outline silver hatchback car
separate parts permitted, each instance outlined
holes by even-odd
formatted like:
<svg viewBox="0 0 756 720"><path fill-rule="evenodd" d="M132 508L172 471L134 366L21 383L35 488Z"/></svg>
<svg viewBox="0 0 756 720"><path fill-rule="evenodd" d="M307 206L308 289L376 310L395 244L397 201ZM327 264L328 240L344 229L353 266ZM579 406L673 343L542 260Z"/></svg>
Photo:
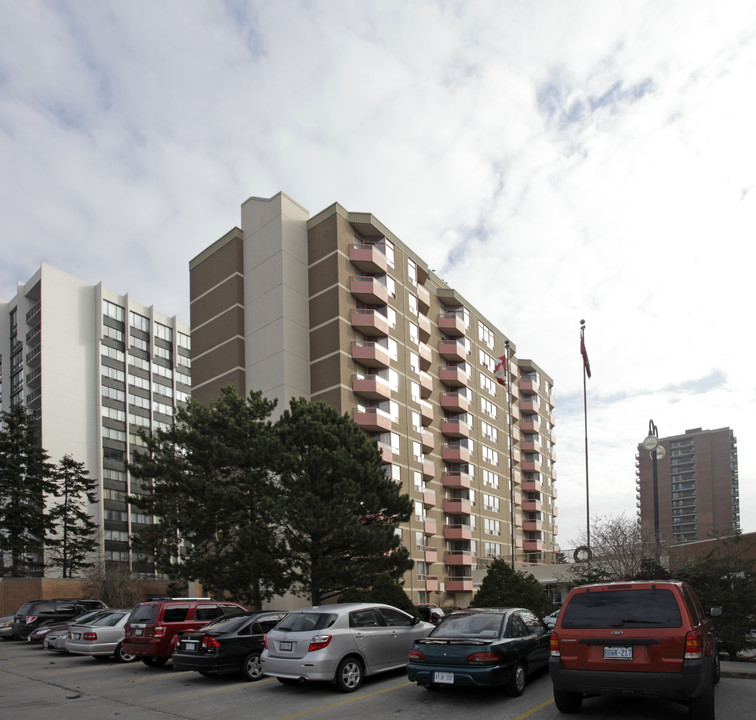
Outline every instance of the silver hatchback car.
<svg viewBox="0 0 756 720"><path fill-rule="evenodd" d="M331 681L341 692L352 692L360 686L364 677L407 666L410 647L415 640L427 636L434 626L389 605L369 603L347 603L312 607L293 611L265 636L265 646L261 658L263 674L275 677L283 684L292 684L304 681Z"/></svg>

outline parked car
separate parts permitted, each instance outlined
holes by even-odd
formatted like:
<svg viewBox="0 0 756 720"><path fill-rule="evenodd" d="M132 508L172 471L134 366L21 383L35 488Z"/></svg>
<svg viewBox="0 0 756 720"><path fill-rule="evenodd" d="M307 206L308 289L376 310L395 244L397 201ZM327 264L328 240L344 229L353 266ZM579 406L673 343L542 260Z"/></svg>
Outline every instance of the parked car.
<svg viewBox="0 0 756 720"><path fill-rule="evenodd" d="M29 637L30 641L35 642L39 639L42 644L43 648L59 650L66 652L65 645L69 627L73 624L81 624L86 622L103 611L101 608L97 610L91 610L65 622L53 623L41 627L34 631Z"/></svg>
<svg viewBox="0 0 756 720"><path fill-rule="evenodd" d="M556 623L559 614L562 608L560 608L550 613L543 618L543 622L549 629L553 629Z"/></svg>
<svg viewBox="0 0 756 720"><path fill-rule="evenodd" d="M453 612L445 617L427 637L416 640L409 651L408 678L419 685L431 689L449 685L483 687L504 686L510 695L518 696L523 693L528 675L548 665L550 630L533 612L523 608L481 608Z"/></svg>
<svg viewBox="0 0 756 720"><path fill-rule="evenodd" d="M714 720L714 684L718 682L720 673L714 624L711 618L721 615L721 608L703 609L692 588L683 582L657 581L605 583L574 588L567 597L551 637L551 656L549 664L556 707L563 713L579 712L584 696L595 695L640 696L684 701L688 703L690 716L696 720Z"/></svg>
<svg viewBox="0 0 756 720"><path fill-rule="evenodd" d="M137 659L135 655L126 652L123 648L124 628L132 609L108 609L88 619L87 623L71 625L68 630L68 635L65 646L69 653L74 654L92 655L96 659L106 659L111 656L115 657L119 662L125 663L132 662Z"/></svg>
<svg viewBox="0 0 756 720"><path fill-rule="evenodd" d="M7 640L11 639L12 635L12 631L14 616L9 614L8 616L0 617L0 638Z"/></svg>
<svg viewBox="0 0 756 720"><path fill-rule="evenodd" d="M264 635L286 616L285 612L265 611L267 612L251 612L241 616L225 617L212 621L200 630L181 633L177 635L178 643L172 654L172 662L175 669L196 671L204 676L233 673L239 673L244 680L257 681L263 676L260 660L260 656L264 647Z"/></svg>
<svg viewBox="0 0 756 720"><path fill-rule="evenodd" d="M444 610L438 606L434 606L421 604L421 605L416 606L421 620L437 625L445 615Z"/></svg>
<svg viewBox="0 0 756 720"><path fill-rule="evenodd" d="M215 601L207 598L174 598L168 600L164 599L152 600L141 603L133 609L126 625L124 643L124 651L137 656L145 665L153 667L164 665L171 657L174 647L174 638L177 633L197 630L213 619L224 616L234 616L246 613L245 609L236 603Z"/></svg>
<svg viewBox="0 0 756 720"><path fill-rule="evenodd" d="M261 659L264 674L275 677L284 684L292 684L304 681L331 681L341 692L352 692L360 686L364 677L385 671L406 667L411 642L427 635L434 626L389 605L365 603L345 603L325 606L316 606L292 612L265 636L265 647Z"/></svg>
<svg viewBox="0 0 756 720"><path fill-rule="evenodd" d="M18 640L26 640L31 632L39 626L71 619L89 610L96 609L102 609L106 607L105 603L98 600L83 598L63 598L65 599L41 600L31 601L23 604L15 613L12 631L12 638Z"/></svg>

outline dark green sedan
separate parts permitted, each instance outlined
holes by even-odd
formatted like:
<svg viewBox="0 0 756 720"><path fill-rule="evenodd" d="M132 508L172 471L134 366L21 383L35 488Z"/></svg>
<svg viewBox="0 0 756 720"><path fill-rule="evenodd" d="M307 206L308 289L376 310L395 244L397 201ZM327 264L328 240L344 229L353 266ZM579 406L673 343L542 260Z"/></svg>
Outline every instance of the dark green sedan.
<svg viewBox="0 0 756 720"><path fill-rule="evenodd" d="M452 685L480 687L504 687L513 697L523 694L527 676L548 665L550 632L544 623L532 612L523 608L473 608L448 614L426 638L416 640L411 647L407 669L409 680L429 689Z"/></svg>

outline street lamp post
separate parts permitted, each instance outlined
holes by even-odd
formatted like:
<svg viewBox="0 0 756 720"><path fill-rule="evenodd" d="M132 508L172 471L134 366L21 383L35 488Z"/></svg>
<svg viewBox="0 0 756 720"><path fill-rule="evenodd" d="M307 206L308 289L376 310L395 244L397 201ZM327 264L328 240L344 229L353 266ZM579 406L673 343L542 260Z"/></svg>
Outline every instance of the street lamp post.
<svg viewBox="0 0 756 720"><path fill-rule="evenodd" d="M643 442L644 449L648 450L652 463L653 498L654 518L654 536L658 547L659 537L659 509L658 486L658 460L662 460L666 453L664 448L659 444L658 429L653 420L649 420L649 433Z"/></svg>

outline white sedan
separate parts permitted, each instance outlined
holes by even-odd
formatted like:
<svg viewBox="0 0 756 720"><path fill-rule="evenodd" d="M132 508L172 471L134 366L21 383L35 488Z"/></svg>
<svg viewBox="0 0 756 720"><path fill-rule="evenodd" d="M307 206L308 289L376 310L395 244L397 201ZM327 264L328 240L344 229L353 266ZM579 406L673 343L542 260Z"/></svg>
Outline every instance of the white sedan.
<svg viewBox="0 0 756 720"><path fill-rule="evenodd" d="M69 653L76 654L91 655L97 659L106 659L111 656L115 657L119 662L127 663L136 660L136 656L124 652L122 646L126 623L132 609L111 609L103 611L89 620L84 624L71 625L68 630L68 635L65 646Z"/></svg>

